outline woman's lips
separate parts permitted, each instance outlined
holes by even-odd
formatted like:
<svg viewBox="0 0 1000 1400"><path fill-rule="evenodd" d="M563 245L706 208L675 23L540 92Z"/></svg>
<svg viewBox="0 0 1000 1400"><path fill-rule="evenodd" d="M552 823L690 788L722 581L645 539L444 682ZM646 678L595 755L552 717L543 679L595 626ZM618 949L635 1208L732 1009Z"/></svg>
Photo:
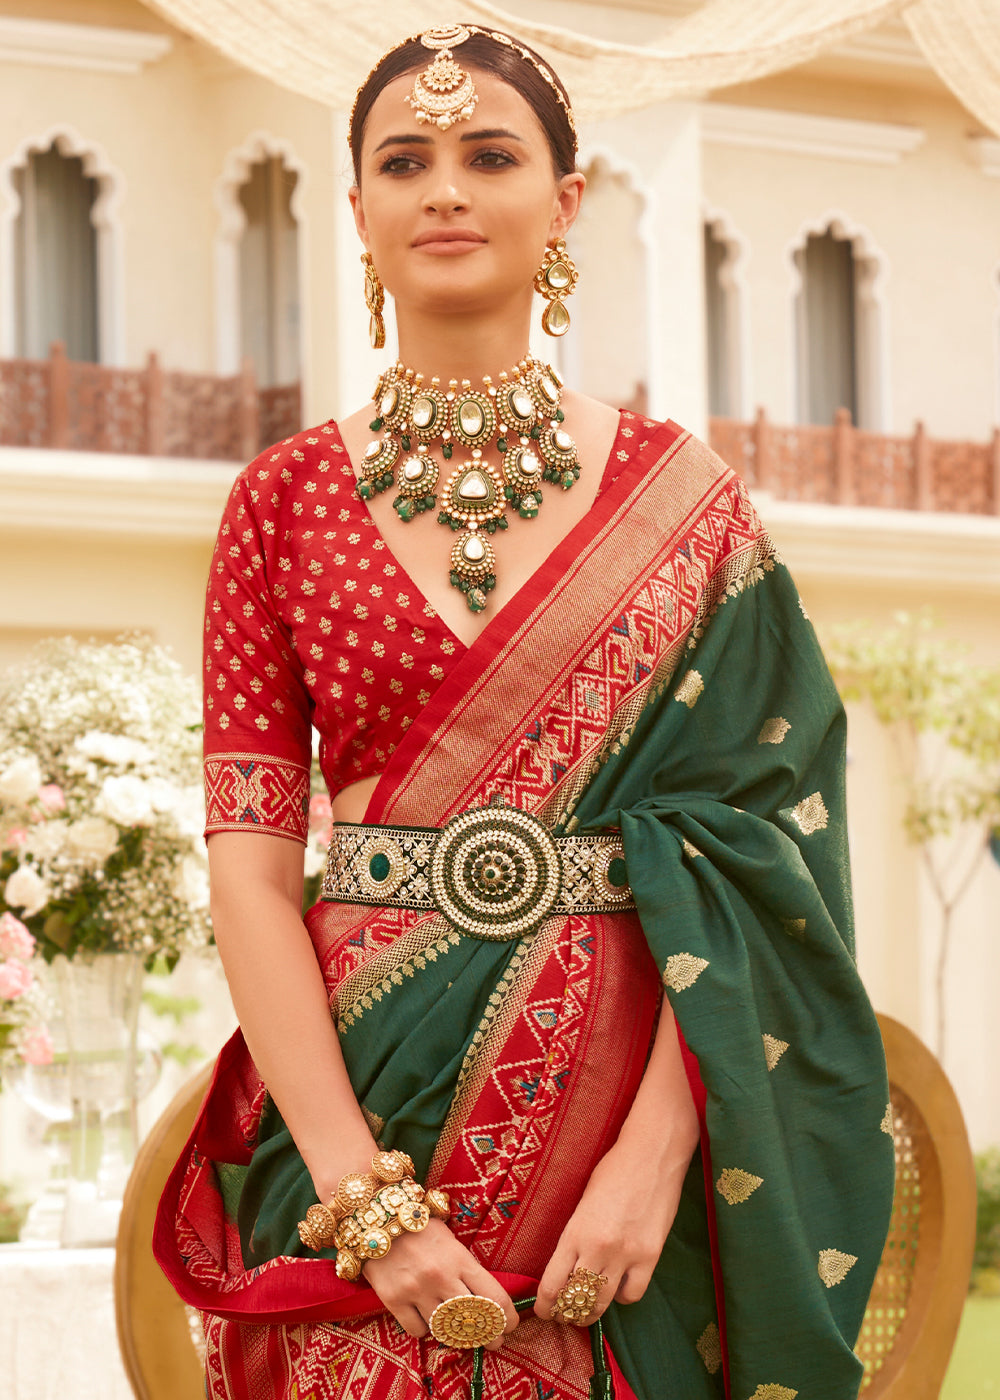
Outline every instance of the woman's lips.
<svg viewBox="0 0 1000 1400"><path fill-rule="evenodd" d="M414 241L412 246L426 252L439 255L454 255L463 254L485 245L485 238L471 230L450 229L452 230L429 230L419 235Z"/></svg>

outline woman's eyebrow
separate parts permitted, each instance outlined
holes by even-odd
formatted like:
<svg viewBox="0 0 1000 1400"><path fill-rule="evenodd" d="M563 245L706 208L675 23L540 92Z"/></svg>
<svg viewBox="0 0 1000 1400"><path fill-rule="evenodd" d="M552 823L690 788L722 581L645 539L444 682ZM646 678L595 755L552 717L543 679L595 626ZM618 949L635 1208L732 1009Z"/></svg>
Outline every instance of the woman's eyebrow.
<svg viewBox="0 0 1000 1400"><path fill-rule="evenodd" d="M391 136L383 140L375 149L376 153L389 146L403 144L432 145L432 138L414 133Z"/></svg>
<svg viewBox="0 0 1000 1400"><path fill-rule="evenodd" d="M511 139L524 144L523 138L519 136L514 132L504 128L494 128L492 129L482 129L466 133L461 136L461 141L466 142L488 139Z"/></svg>

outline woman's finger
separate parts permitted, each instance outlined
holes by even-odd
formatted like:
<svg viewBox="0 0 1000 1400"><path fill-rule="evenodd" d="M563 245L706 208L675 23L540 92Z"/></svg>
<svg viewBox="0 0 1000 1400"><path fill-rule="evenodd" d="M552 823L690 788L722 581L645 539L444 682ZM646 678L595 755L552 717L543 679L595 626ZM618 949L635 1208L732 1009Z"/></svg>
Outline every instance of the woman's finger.
<svg viewBox="0 0 1000 1400"><path fill-rule="evenodd" d="M535 1307L536 1314L550 1319L556 1298L577 1270L604 1280L598 1286L595 1302L585 1317L573 1320L578 1325L588 1325L602 1316L616 1295L622 1277L620 1267L606 1263L600 1268L595 1258L585 1261L577 1256L571 1266L560 1271L552 1283L548 1280L549 1268L539 1288L539 1302L545 1309L544 1313L539 1312L539 1304ZM547 1288L543 1301L542 1285ZM557 1262L554 1255L553 1263Z"/></svg>
<svg viewBox="0 0 1000 1400"><path fill-rule="evenodd" d="M605 1308L614 1297L614 1301L625 1304L632 1304L639 1301L644 1295L649 1285L655 1265L642 1265L631 1266L622 1276L616 1288L608 1296Z"/></svg>
<svg viewBox="0 0 1000 1400"><path fill-rule="evenodd" d="M499 1350L503 1343L503 1337L515 1330L519 1321L519 1316L510 1297L489 1272L476 1266L475 1261L464 1271L464 1280L459 1292L466 1292L491 1299L503 1308L505 1316L505 1323L503 1335L487 1345L486 1349L493 1351Z"/></svg>
<svg viewBox="0 0 1000 1400"><path fill-rule="evenodd" d="M416 1307L406 1304L398 1304L388 1309L406 1333L412 1337L419 1338L428 1335L429 1329L424 1318Z"/></svg>
<svg viewBox="0 0 1000 1400"><path fill-rule="evenodd" d="M575 1245L560 1240L540 1280L534 1309L536 1316L547 1321L551 1315L551 1310L559 1291L576 1265L577 1249Z"/></svg>

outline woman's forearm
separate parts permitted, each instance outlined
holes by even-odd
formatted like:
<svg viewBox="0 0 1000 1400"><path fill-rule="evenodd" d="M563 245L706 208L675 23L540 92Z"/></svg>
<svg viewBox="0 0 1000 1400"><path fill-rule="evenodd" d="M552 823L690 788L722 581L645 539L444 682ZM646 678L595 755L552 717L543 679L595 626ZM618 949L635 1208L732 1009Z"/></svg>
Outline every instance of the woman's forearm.
<svg viewBox="0 0 1000 1400"><path fill-rule="evenodd" d="M663 1176L686 1172L699 1140L699 1122L678 1039L676 1023L669 1001L664 998L656 1034L646 1069L614 1150L627 1161L646 1164L644 1169Z"/></svg>
<svg viewBox="0 0 1000 1400"><path fill-rule="evenodd" d="M345 1172L365 1169L376 1146L350 1084L314 948L300 916L301 854L284 838L221 833L210 840L215 935L235 1007L250 1053L304 1160L320 1199L328 1199Z"/></svg>

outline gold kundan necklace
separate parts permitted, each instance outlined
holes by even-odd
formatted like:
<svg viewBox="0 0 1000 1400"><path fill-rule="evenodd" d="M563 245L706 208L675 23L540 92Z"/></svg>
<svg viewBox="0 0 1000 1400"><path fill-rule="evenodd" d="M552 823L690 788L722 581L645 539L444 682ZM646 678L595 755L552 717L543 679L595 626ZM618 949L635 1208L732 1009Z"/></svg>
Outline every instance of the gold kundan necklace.
<svg viewBox="0 0 1000 1400"><path fill-rule="evenodd" d="M385 371L377 381L373 397L376 413L370 429L383 434L366 448L355 492L365 500L395 485L394 509L404 522L439 505L438 521L460 534L450 553L450 582L463 593L472 612L482 611L496 582L496 555L488 536L508 527L507 510L513 507L523 519L534 519L542 502L543 480L569 488L580 475L576 444L562 426L561 379L552 367L530 358L500 374L498 384L486 375L477 389L467 380L451 380L445 389L437 376L430 380L399 363ZM444 461L451 461L457 444L470 454L451 471L438 491L443 466L431 450L439 446ZM499 467L483 459L483 448L495 443Z"/></svg>

